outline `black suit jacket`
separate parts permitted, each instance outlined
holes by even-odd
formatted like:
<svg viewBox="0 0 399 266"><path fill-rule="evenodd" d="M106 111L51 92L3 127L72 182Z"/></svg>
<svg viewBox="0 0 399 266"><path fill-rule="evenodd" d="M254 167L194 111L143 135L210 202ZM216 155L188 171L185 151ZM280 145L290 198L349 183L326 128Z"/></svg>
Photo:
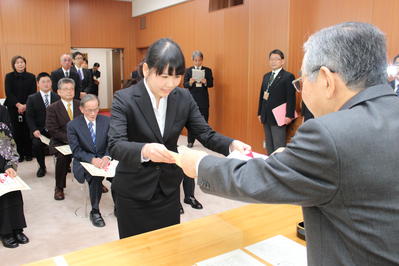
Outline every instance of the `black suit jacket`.
<svg viewBox="0 0 399 266"><path fill-rule="evenodd" d="M90 70L82 68L84 78L83 80L81 79L79 74L75 66L72 66L72 67L74 70L74 72L78 73L79 79L80 77L81 85L81 90L82 92L91 93L92 89L92 75Z"/></svg>
<svg viewBox="0 0 399 266"><path fill-rule="evenodd" d="M81 87L81 83L79 75L73 67L71 67L69 77L75 81L75 94L74 98L79 100L80 98L80 92L82 91ZM52 73L51 71L52 88L53 92L57 92L58 88L57 86L59 80L65 77L65 75L61 67L60 69L54 70Z"/></svg>
<svg viewBox="0 0 399 266"><path fill-rule="evenodd" d="M292 82L295 78L293 74L282 69L275 78L269 89L270 94L268 100L263 99L264 92L267 90L267 85L269 81L272 71L264 75L260 91L258 110L258 113L261 117L261 122L265 124L266 122L270 125L277 125L276 121L272 112L272 109L284 103L287 103L286 113L286 117L294 118L295 106L296 98L294 85L293 87Z"/></svg>
<svg viewBox="0 0 399 266"><path fill-rule="evenodd" d="M152 161L141 163L141 150L146 143L162 143L170 150L177 152L177 141L184 126L206 147L220 153L227 155L229 146L233 139L221 135L210 128L199 111L198 107L191 95L186 89L176 87L169 95L167 101L167 108L164 135L161 135L151 102L150 97L142 81L130 87L115 93L112 108L112 113L109 132L109 151L112 157L119 161L112 187L117 193L123 196L140 200L151 200L158 184L165 195L169 195L178 189L184 174L180 168L174 164L156 163Z"/></svg>
<svg viewBox="0 0 399 266"><path fill-rule="evenodd" d="M62 101L63 100L59 100L47 107L46 118L46 127L49 132L51 137L50 142L50 146L54 147L68 144L67 131L67 127L66 129L67 124L70 120L66 109ZM79 108L79 100L73 99L73 116L74 118L82 114Z"/></svg>
<svg viewBox="0 0 399 266"><path fill-rule="evenodd" d="M73 172L75 177L80 183L84 183L85 179L90 180L91 176L79 162L84 162L91 163L92 158L101 158L108 154L107 145L108 147L108 134L110 117L98 115L96 119L96 141L95 146L92 140L89 128L83 115L80 115L67 124L67 131L68 141L72 151L74 160L73 163Z"/></svg>
<svg viewBox="0 0 399 266"><path fill-rule="evenodd" d="M29 96L27 101L26 116L26 121L30 130L31 135L34 131L39 130L44 136L49 136L48 132L45 126L46 122L46 108L42 97L40 91ZM50 104L54 103L61 98L54 92L50 92Z"/></svg>
<svg viewBox="0 0 399 266"><path fill-rule="evenodd" d="M201 110L203 108L209 108L209 99L208 88L212 88L213 86L213 77L211 69L207 67L202 66L201 69L205 70L205 78L207 81L206 87L203 83L201 87L196 87L196 83L194 82L190 87L189 81L192 77L192 70L196 67L192 66L186 70L184 77L184 87L188 89Z"/></svg>

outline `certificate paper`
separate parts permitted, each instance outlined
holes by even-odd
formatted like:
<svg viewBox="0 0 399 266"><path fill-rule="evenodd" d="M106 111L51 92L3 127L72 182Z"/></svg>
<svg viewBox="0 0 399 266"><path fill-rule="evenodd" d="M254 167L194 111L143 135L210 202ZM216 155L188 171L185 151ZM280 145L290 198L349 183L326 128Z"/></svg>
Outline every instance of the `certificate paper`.
<svg viewBox="0 0 399 266"><path fill-rule="evenodd" d="M59 146L55 147L58 151L64 155L68 155L72 154L72 152L69 145L62 145L64 146Z"/></svg>
<svg viewBox="0 0 399 266"><path fill-rule="evenodd" d="M1 173L0 176L0 196L12 191L25 190L30 190L31 188L19 177L18 176L13 178L3 173Z"/></svg>
<svg viewBox="0 0 399 266"><path fill-rule="evenodd" d="M93 176L109 177L113 177L115 176L116 168L119 162L120 161L114 160L112 160L107 168L108 169L102 169L98 168L92 164L83 162L80 162L83 167Z"/></svg>
<svg viewBox="0 0 399 266"><path fill-rule="evenodd" d="M43 135L41 135L40 138L41 142L47 145L49 145L50 141L50 139Z"/></svg>
<svg viewBox="0 0 399 266"><path fill-rule="evenodd" d="M241 250L237 249L209 259L196 263L197 266L241 266L245 265L246 266L261 266L265 265L252 257L245 252Z"/></svg>
<svg viewBox="0 0 399 266"><path fill-rule="evenodd" d="M192 72L192 77L196 82L200 82L205 76L205 70L195 69L193 67Z"/></svg>

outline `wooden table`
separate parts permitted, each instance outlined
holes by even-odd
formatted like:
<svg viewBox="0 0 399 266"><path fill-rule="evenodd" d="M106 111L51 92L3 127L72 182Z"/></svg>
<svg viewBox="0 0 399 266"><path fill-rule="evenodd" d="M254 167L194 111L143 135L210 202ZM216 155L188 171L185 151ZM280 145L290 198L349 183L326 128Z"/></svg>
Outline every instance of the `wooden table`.
<svg viewBox="0 0 399 266"><path fill-rule="evenodd" d="M249 245L279 234L287 237L305 246L305 242L296 237L296 223L303 220L300 207L287 205L275 205L251 204L242 207L206 217L132 237L62 255L69 265L191 265L195 263L238 248L242 248ZM54 258L48 258L28 265L55 265Z"/></svg>

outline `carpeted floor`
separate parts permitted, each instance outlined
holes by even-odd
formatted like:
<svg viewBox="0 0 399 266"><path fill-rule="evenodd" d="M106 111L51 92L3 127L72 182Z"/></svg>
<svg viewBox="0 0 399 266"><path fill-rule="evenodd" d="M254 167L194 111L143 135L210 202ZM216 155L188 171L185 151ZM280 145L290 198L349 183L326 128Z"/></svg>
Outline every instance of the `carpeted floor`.
<svg viewBox="0 0 399 266"><path fill-rule="evenodd" d="M92 226L88 217L84 217L84 204L88 194L83 185L74 180L72 175L68 173L64 201L57 201L53 200L54 188L54 164L53 157L47 156L46 161L48 172L44 178L36 178L37 165L36 161L24 162L19 165L18 173L32 189L28 191L23 191L25 216L27 221L27 227L24 232L30 239L30 243L22 245L15 249L4 248L0 243L0 265L18 265L51 257L118 239L118 233L116 219L113 214L113 204L110 192L103 194L100 206L100 210L104 217L107 226L100 228ZM189 205L182 203L185 211L180 220L184 222L244 205L243 203L204 194L200 189L196 189L195 196L203 205L205 209L199 210L192 209ZM179 141L180 146L187 144L186 137L182 136ZM205 150L197 141L193 149L200 149ZM102 182L109 188L109 181ZM90 202L87 207L90 211ZM183 198L182 189L181 190L181 198Z"/></svg>

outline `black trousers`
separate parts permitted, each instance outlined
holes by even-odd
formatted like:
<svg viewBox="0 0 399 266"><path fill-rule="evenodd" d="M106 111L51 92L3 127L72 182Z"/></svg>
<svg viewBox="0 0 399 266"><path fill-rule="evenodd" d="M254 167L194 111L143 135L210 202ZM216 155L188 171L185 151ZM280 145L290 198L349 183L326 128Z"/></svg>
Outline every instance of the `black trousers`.
<svg viewBox="0 0 399 266"><path fill-rule="evenodd" d="M114 190L119 235L120 239L162 228L180 223L179 201L180 192L179 188L170 195L165 195L158 186L151 200L146 201L123 197Z"/></svg>
<svg viewBox="0 0 399 266"><path fill-rule="evenodd" d="M184 196L185 198L194 197L195 184L195 180L186 176L184 176L183 183Z"/></svg>
<svg viewBox="0 0 399 266"><path fill-rule="evenodd" d="M55 175L56 183L56 187L61 188L65 188L66 186L66 180L67 170L71 163L72 157L71 155L63 155L59 152L57 151L55 155L56 156Z"/></svg>
<svg viewBox="0 0 399 266"><path fill-rule="evenodd" d="M0 196L0 235L2 236L10 234L15 231L19 231L26 227L26 223L24 214L23 203L22 195L20 191L13 191Z"/></svg>
<svg viewBox="0 0 399 266"><path fill-rule="evenodd" d="M27 156L32 156L32 144L29 129L25 120L25 115L22 115L22 122L19 122L19 117L18 113L10 112L10 117L13 128L13 131L14 139L16 143L17 147L17 151L20 157Z"/></svg>
<svg viewBox="0 0 399 266"><path fill-rule="evenodd" d="M208 122L209 114L209 109L208 107L206 108L199 108L200 112L206 121L207 122ZM195 138L190 132L189 130L188 133L188 143L193 143L195 142Z"/></svg>
<svg viewBox="0 0 399 266"><path fill-rule="evenodd" d="M99 204L101 199L102 193L102 182L104 178L105 177L100 177L96 176L94 177L90 176L87 178L86 179L89 185L89 190L90 200L92 208L93 209L99 210Z"/></svg>
<svg viewBox="0 0 399 266"><path fill-rule="evenodd" d="M36 158L40 168L46 168L45 161L45 149L46 145L40 141L41 140L35 137L32 140L32 148L33 154Z"/></svg>

